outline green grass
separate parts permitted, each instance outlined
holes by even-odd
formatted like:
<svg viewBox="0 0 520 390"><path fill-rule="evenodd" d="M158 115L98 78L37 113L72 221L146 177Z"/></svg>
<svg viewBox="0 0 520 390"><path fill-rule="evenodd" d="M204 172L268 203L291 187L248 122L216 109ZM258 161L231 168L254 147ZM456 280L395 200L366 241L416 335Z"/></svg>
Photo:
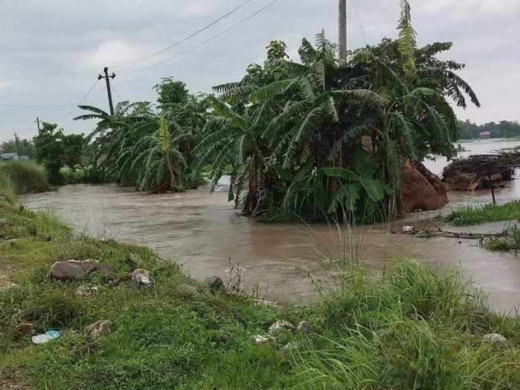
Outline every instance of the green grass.
<svg viewBox="0 0 520 390"><path fill-rule="evenodd" d="M0 204L4 203L13 203L16 198L16 194L14 186L11 180L7 175L2 169L2 165L0 165Z"/></svg>
<svg viewBox="0 0 520 390"><path fill-rule="evenodd" d="M4 164L0 167L0 174L5 175L9 177L16 193L19 194L36 193L48 191L50 187L46 175L45 171L42 167L31 161L17 161Z"/></svg>
<svg viewBox="0 0 520 390"><path fill-rule="evenodd" d="M342 274L335 279L336 289L315 305L288 307L280 311L274 308L256 306L246 297L214 295L187 277L175 263L161 259L148 249L76 236L53 215L22 210L13 205L0 206L0 218L8 221L0 230L0 280L17 283L21 288L0 292L0 367L12 370L34 389L97 389L360 389L520 389L520 320L490 313L483 296L462 282L457 273L432 270L415 261L399 260L379 278L357 267L345 266ZM107 275L95 274L82 284L101 287L95 296L81 298L73 295L80 282L60 283L48 279L48 270L53 261L94 258L114 269ZM279 319L308 321L316 329L314 334L284 334L270 345L260 347L252 343L251 336L265 333L270 324ZM16 330L21 322L31 322L38 333L53 328L65 331L63 338L45 345L35 346ZM154 288L134 290L125 276L135 267L149 268L155 280ZM112 334L94 340L84 335L83 327L98 320L112 320ZM509 340L505 345L484 344L481 337L488 333L500 333ZM178 286L185 283L201 287L201 295L190 295ZM109 287L107 282L115 278L122 279L118 287ZM289 352L282 347L291 341L299 346ZM41 240L41 236L52 236L52 241Z"/></svg>
<svg viewBox="0 0 520 390"><path fill-rule="evenodd" d="M515 220L520 220L520 201L515 201L502 205L487 205L480 207L473 207L473 206L462 208L453 212L445 218L445 221L458 226L471 225L475 225L484 223L504 221Z"/></svg>

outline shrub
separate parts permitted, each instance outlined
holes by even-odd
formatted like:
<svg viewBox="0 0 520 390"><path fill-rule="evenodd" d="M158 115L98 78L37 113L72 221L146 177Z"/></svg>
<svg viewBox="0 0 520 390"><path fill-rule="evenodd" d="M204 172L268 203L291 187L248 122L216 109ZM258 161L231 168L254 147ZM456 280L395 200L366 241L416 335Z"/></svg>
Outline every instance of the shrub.
<svg viewBox="0 0 520 390"><path fill-rule="evenodd" d="M14 187L15 192L19 194L36 193L48 191L50 187L43 168L33 163L17 161L6 164L1 169L10 179Z"/></svg>
<svg viewBox="0 0 520 390"><path fill-rule="evenodd" d="M12 203L14 202L16 197L15 193L15 189L13 184L10 178L3 169L0 168L0 197L3 197L8 203ZM1 204L2 200L0 200Z"/></svg>

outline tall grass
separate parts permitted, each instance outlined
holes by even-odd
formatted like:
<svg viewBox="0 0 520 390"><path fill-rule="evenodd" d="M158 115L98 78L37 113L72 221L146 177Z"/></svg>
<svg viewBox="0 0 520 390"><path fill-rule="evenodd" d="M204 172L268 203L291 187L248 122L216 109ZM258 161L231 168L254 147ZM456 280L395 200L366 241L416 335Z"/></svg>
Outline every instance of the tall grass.
<svg viewBox="0 0 520 390"><path fill-rule="evenodd" d="M458 210L454 211L445 218L446 221L458 226L469 225L473 225L491 222L514 220L520 219L520 201L515 201L502 205L487 205L480 207L471 206L462 208Z"/></svg>
<svg viewBox="0 0 520 390"><path fill-rule="evenodd" d="M0 197L3 197L8 203L12 203L15 201L16 195L15 189L13 184L10 178L0 167ZM0 204L2 203L0 199Z"/></svg>
<svg viewBox="0 0 520 390"><path fill-rule="evenodd" d="M300 382L295 388L310 389L506 389L520 388L520 322L518 318L510 318L489 312L482 295L463 283L456 272L439 273L415 262L401 260L396 263L389 274L380 279L375 280L358 268L345 275L349 286L341 289L326 299L319 307L322 334L314 340L310 348L302 349L295 357L295 368ZM508 338L510 344L499 346L482 343L482 334L499 333Z"/></svg>
<svg viewBox="0 0 520 390"><path fill-rule="evenodd" d="M17 161L15 162L11 162L1 166L0 171L2 172L10 178L16 193L19 194L36 193L48 191L50 187L44 169L40 166L32 162L26 161Z"/></svg>

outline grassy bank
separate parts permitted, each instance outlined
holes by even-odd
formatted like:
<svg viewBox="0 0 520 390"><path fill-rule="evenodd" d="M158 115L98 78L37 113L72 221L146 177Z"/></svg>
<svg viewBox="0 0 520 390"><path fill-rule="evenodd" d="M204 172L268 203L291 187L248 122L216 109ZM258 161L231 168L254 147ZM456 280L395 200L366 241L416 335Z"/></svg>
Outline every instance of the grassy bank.
<svg viewBox="0 0 520 390"><path fill-rule="evenodd" d="M337 288L314 306L289 307L279 310L272 307L257 306L247 297L212 293L205 287L190 280L174 263L163 260L145 248L78 237L52 215L21 210L15 205L0 201L0 316L0 383L18 384L33 389L283 389L287 388L310 389L507 389L520 388L520 320L492 314L479 294L462 284L456 273L438 273L412 261L398 260L382 277L374 278L361 269L345 266L344 273L335 280ZM49 267L56 261L69 259L96 259L110 271L91 274L88 279L76 282L59 282L49 278ZM268 345L256 345L250 337L265 334L272 323L283 318L295 324L304 319L314 328L312 332L281 333ZM29 336L21 333L21 324L32 324L35 334L52 328L65 331L60 339L44 345L32 345ZM147 268L155 281L153 287L145 289L134 288L126 275L136 268ZM84 327L99 320L112 320L111 334L95 338L85 335ZM489 333L499 333L509 340L503 343L485 343L482 336ZM97 286L98 292L87 297L74 294L80 285ZM4 288L14 282L18 287Z"/></svg>
<svg viewBox="0 0 520 390"><path fill-rule="evenodd" d="M448 215L445 219L445 221L458 226L471 225L475 225L485 223L514 220L520 220L520 201L515 201L502 205L487 205L480 207L465 207L455 211Z"/></svg>
<svg viewBox="0 0 520 390"><path fill-rule="evenodd" d="M31 161L14 161L16 162L11 162L0 165L0 176L4 176L3 181L10 180L12 189L18 194L38 193L48 191L50 188L45 171L42 167Z"/></svg>

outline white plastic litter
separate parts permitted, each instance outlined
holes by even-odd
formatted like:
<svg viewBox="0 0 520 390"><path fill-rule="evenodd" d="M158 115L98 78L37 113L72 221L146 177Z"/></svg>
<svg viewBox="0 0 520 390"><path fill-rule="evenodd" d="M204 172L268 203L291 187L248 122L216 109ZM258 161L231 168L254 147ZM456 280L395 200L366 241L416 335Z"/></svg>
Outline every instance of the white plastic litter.
<svg viewBox="0 0 520 390"><path fill-rule="evenodd" d="M61 337L62 332L58 331L50 330L43 334L40 334L32 337L32 342L35 344L44 344L57 339Z"/></svg>

